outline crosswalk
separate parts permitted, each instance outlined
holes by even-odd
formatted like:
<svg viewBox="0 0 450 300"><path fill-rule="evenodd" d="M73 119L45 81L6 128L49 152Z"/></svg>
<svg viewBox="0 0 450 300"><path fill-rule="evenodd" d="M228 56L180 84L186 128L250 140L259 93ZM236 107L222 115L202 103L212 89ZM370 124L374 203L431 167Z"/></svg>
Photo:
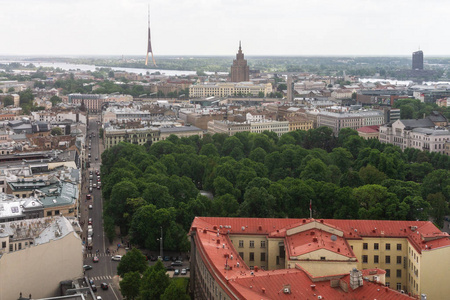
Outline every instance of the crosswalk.
<svg viewBox="0 0 450 300"><path fill-rule="evenodd" d="M87 253L87 257L96 257L94 256L101 257L111 257L115 255L104 253L97 253L93 252L91 253Z"/></svg>
<svg viewBox="0 0 450 300"><path fill-rule="evenodd" d="M99 276L89 277L89 279L96 281L100 281L111 280L112 278L112 276L108 275L104 276Z"/></svg>

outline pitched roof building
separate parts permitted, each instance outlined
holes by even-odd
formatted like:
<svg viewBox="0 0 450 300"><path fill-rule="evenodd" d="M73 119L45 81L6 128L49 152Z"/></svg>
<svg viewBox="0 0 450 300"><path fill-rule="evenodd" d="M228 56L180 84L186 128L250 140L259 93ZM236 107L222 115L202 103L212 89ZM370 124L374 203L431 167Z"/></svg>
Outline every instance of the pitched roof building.
<svg viewBox="0 0 450 300"><path fill-rule="evenodd" d="M287 297L302 299L332 299L409 299L404 293L414 296L424 294L430 299L443 299L450 293L445 274L450 267L450 242L449 235L440 231L430 222L416 221L339 220L240 218L195 217L190 231L191 241L191 291L196 299L279 299Z"/></svg>

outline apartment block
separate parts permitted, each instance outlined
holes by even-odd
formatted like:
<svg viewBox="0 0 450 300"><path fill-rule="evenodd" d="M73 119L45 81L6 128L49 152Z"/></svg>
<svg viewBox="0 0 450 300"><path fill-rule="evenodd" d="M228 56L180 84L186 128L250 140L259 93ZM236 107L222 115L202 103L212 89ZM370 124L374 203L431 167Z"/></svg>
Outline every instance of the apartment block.
<svg viewBox="0 0 450 300"><path fill-rule="evenodd" d="M284 299L285 292L298 299L316 299L317 295L322 295L323 299L404 299L414 299L407 296L420 297L423 293L428 300L445 299L450 293L450 287L447 283L446 273L450 266L450 240L448 234L439 230L431 222L421 221L344 220L322 219L284 219L196 217L191 227L191 291L197 299ZM373 295L372 282L379 295ZM348 284L345 277L350 276Z"/></svg>

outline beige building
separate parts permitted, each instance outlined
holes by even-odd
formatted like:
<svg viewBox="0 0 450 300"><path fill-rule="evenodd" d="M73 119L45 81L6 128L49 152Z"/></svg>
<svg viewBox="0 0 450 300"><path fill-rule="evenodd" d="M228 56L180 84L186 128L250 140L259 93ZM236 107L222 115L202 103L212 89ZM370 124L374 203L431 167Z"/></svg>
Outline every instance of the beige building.
<svg viewBox="0 0 450 300"><path fill-rule="evenodd" d="M303 294L304 290L311 291L310 285L325 279L343 281L342 275L351 270L369 270L368 275L373 274L371 281L377 282L376 291L380 292L380 285L386 285L382 289L387 295L372 295L372 290L366 287L369 283L364 281L355 295L348 294L350 290L341 285L343 292L336 288L327 295L322 283L316 287L317 294L323 293L324 299L401 299L400 293L395 293L392 289L414 296L425 294L428 300L446 299L450 292L450 286L445 275L450 268L450 242L449 235L435 227L431 222L421 221L342 220L235 218L196 217L191 227L191 289L197 299L284 299L276 294L288 284L297 299L314 299L311 294ZM302 272L307 273L312 282L288 280L289 273L300 277ZM241 285L249 279L254 289L241 289ZM264 295L276 295L271 297Z"/></svg>
<svg viewBox="0 0 450 300"><path fill-rule="evenodd" d="M237 83L231 82L227 83L208 83L191 85L189 88L189 96L193 98L212 97L210 96L222 97L226 97L236 95L246 95L257 96L262 93L266 96L273 92L271 83L261 84L255 84L251 82L239 82Z"/></svg>
<svg viewBox="0 0 450 300"><path fill-rule="evenodd" d="M342 112L335 112L323 111L317 114L317 127L325 126L331 128L336 136L342 128L351 128L356 130L361 127L365 126L380 125L384 123L384 115L382 111L372 110L374 111L366 111Z"/></svg>
<svg viewBox="0 0 450 300"><path fill-rule="evenodd" d="M365 126L357 129L358 135L363 138L367 140L372 139L379 139L379 127L381 126L375 125L371 126Z"/></svg>
<svg viewBox="0 0 450 300"><path fill-rule="evenodd" d="M250 122L238 122L222 121L214 120L209 122L208 123L208 132L212 134L219 133L223 133L231 136L239 132L243 132L248 131L254 133L261 133L265 131L274 132L279 136L289 131L289 121L274 121L266 120L268 121Z"/></svg>
<svg viewBox="0 0 450 300"><path fill-rule="evenodd" d="M313 121L301 116L285 116L284 118L289 124L289 131L301 130L305 130L306 131L313 128Z"/></svg>
<svg viewBox="0 0 450 300"><path fill-rule="evenodd" d="M398 120L393 123L386 124L380 127L380 134L379 138L381 143L389 143L398 146L403 150L407 148L414 148L422 151L433 152L437 152L443 154L445 153L445 146L448 141L450 141L450 131L444 128L436 128L433 122L428 119L421 119L417 120L414 119L410 120Z"/></svg>
<svg viewBox="0 0 450 300"><path fill-rule="evenodd" d="M184 126L162 127L149 127L125 129L111 127L106 128L104 131L104 137L105 149L108 149L122 142L126 142L134 144L143 145L160 141L160 140L164 140L172 134L181 138L196 135L203 138L203 130L194 126Z"/></svg>
<svg viewBox="0 0 450 300"><path fill-rule="evenodd" d="M74 220L70 221L62 216L52 218L45 218L24 220L0 224L0 299L17 299L21 292L25 295L32 294L33 298L45 298L59 295L60 289L60 282L64 280L73 280L83 276L83 263L82 242L76 231L80 231L78 223Z"/></svg>

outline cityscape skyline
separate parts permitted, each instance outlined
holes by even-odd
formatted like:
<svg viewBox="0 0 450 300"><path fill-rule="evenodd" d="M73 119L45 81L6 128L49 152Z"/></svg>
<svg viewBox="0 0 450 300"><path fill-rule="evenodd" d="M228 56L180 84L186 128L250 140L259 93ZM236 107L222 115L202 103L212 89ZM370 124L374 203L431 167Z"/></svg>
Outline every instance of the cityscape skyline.
<svg viewBox="0 0 450 300"><path fill-rule="evenodd" d="M248 56L387 56L410 55L412 51L422 50L429 56L450 55L442 50L448 48L448 42L442 39L440 32L431 28L445 28L445 13L450 3L437 0L427 2L411 1L365 1L347 0L342 2L326 1L318 3L310 2L303 3L287 0L281 4L264 0L257 1L214 0L210 1L196 0L185 2L154 0L149 2L152 19L152 45L156 56L173 55L203 55L220 56L234 54L237 41L241 40ZM79 1L66 1L44 0L39 2L39 11L35 2L30 0L15 1L5 0L2 10L15 13L6 14L2 19L7 26L1 26L0 33L4 42L0 46L0 55L138 55L144 52L147 45L147 0Z"/></svg>

